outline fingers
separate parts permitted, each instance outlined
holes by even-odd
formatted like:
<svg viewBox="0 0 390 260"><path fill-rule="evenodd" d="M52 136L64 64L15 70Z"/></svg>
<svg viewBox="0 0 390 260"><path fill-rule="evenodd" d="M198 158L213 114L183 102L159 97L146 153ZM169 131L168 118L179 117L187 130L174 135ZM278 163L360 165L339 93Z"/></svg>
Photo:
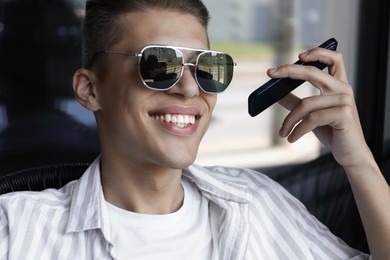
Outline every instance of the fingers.
<svg viewBox="0 0 390 260"><path fill-rule="evenodd" d="M308 97L301 99L292 94L288 95L278 102L283 106L291 111L285 119L279 132L280 137L287 137L289 142L295 142L309 132L313 132L318 139L331 151L337 161L343 166L356 167L368 153L369 149L364 149L361 153L361 147L367 147L360 124L352 89L348 82L341 54L337 52L318 48L299 55L300 59L304 62L309 62L318 61L328 65L328 73L320 70L313 66L304 66L295 64L289 65L284 65L268 71L269 76L273 78L290 78L309 81L321 91L321 95Z"/></svg>
<svg viewBox="0 0 390 260"><path fill-rule="evenodd" d="M298 58L304 62L318 61L329 66L329 74L340 80L344 82L348 82L346 70L344 64L343 57L341 53L337 51L333 51L322 48L317 48L310 50L300 54Z"/></svg>
<svg viewBox="0 0 390 260"><path fill-rule="evenodd" d="M284 130L284 128L281 129L280 134L281 137L287 137L287 139L290 143L294 143L307 133L311 132L315 129L320 126L326 126L330 124L334 118L329 116L329 113L334 113L336 109L328 109L326 110L316 111L312 113L311 113L307 116L298 124L296 126L291 132ZM317 120L321 119L321 121Z"/></svg>
<svg viewBox="0 0 390 260"><path fill-rule="evenodd" d="M300 98L295 95L291 93L290 92L287 96L278 101L279 104L288 110L291 111L298 105L301 100Z"/></svg>
<svg viewBox="0 0 390 260"><path fill-rule="evenodd" d="M294 142L307 133L319 127L328 125L335 130L342 130L345 126L345 118L353 118L354 100L350 95L344 94L338 94L340 95L319 96L315 96L303 99L297 104L289 115L285 119L279 132L280 137L288 137L288 142ZM295 101L295 98L290 99Z"/></svg>
<svg viewBox="0 0 390 260"><path fill-rule="evenodd" d="M337 52L328 50L321 48L315 48L299 55L299 58L304 62L320 61L321 62L328 65L329 73L324 72L313 66L304 66L291 64L280 66L280 67L268 70L268 75L272 78L283 78L288 77L294 79L299 79L308 81L320 90L321 94L336 93L347 92L351 94L352 90L348 82L344 65L342 55Z"/></svg>

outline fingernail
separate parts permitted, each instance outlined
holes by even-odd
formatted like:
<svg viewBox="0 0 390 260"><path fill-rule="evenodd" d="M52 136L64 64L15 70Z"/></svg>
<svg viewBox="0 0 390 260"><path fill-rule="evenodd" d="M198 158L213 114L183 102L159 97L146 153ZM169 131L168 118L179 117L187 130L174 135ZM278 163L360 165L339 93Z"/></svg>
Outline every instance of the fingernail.
<svg viewBox="0 0 390 260"><path fill-rule="evenodd" d="M306 51L299 54L301 55L298 56L304 57L308 55L309 53L310 52Z"/></svg>
<svg viewBox="0 0 390 260"><path fill-rule="evenodd" d="M273 73L277 72L278 68L273 68L269 69L270 74L271 73Z"/></svg>
<svg viewBox="0 0 390 260"><path fill-rule="evenodd" d="M284 129L285 128L281 128L279 131L279 136L283 138L287 136L286 135Z"/></svg>

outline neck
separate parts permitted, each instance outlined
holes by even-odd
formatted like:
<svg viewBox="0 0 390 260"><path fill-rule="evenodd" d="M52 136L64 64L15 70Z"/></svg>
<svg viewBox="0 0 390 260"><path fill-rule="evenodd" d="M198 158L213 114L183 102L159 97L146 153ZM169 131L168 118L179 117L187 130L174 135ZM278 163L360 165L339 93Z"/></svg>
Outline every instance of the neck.
<svg viewBox="0 0 390 260"><path fill-rule="evenodd" d="M171 169L155 166L150 166L134 167L134 165L115 163L107 159L102 157L101 164L101 174L103 190L106 201L116 206L129 211L145 214L168 214L177 211L182 205L184 197L184 191L181 182L181 170Z"/></svg>

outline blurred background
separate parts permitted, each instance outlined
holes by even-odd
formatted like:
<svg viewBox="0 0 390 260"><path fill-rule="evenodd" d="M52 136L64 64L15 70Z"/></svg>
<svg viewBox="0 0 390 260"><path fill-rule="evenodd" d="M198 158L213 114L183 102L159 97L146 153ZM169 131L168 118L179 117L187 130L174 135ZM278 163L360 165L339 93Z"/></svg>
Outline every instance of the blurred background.
<svg viewBox="0 0 390 260"><path fill-rule="evenodd" d="M364 251L368 250L359 218L348 183L343 170L310 133L294 144L289 144L279 138L277 133L287 112L276 104L253 119L247 112L247 102L249 94L268 80L266 70L271 67L295 62L300 52L317 46L332 36L339 41L338 49L343 55L350 82L354 88L361 121L366 139L378 163L388 181L390 176L390 109L389 54L390 2L386 0L243 0L203 0L212 15L209 31L212 49L230 53L238 64L235 68L235 75L230 87L219 97L210 129L201 145L197 162L204 165L222 165L255 168L265 173L280 183L307 206L312 213L349 244ZM81 107L73 97L72 88L72 75L81 65L80 21L83 15L85 0L0 0L0 176L23 169L46 165L81 162L92 162L100 152L96 127L92 113ZM314 87L306 83L293 92L302 97L319 93Z"/></svg>
<svg viewBox="0 0 390 260"><path fill-rule="evenodd" d="M259 168L309 161L326 152L310 133L294 144L288 144L276 135L287 112L276 104L253 119L247 113L247 99L251 92L268 80L266 73L268 68L296 61L298 54L307 49L315 47L332 36L339 41L339 50L343 53L350 82L356 88L358 80L359 51L361 40L371 36L362 34L362 24L368 14L362 8L364 1L354 0L251 0L243 1L227 0L223 1L203 0L212 15L209 31L212 49L230 53L238 64L233 81L226 92L220 95L210 129L201 146L197 162L204 165L226 165ZM78 104L73 97L71 79L74 71L80 67L80 21L82 17L85 0L0 0L0 155L20 154L40 151L59 158L55 153L63 150L67 153L73 151L70 161L86 153L85 159L93 158L99 151L93 115ZM311 84L305 83L294 92L301 97L319 93ZM388 138L388 121L387 128L382 127L381 137Z"/></svg>
<svg viewBox="0 0 390 260"><path fill-rule="evenodd" d="M225 51L231 53L237 63L234 80L228 90L220 96L215 114L215 120L203 143L198 161L202 164L212 165L217 164L250 167L261 167L300 162L314 159L322 153L322 147L312 134L306 136L296 143L292 145L280 139L277 133L287 112L277 104L265 111L255 118L251 118L247 112L247 99L250 93L269 79L265 70L274 66L295 62L299 53L303 51L317 46L329 38L335 37L339 42L339 50L343 53L350 78L353 83L355 69L357 28L359 1L353 0L293 0L289 1L283 0L272 1L266 0L234 1L224 1L223 6L219 1L205 0L212 16L209 32L212 48ZM310 84L306 83L294 92L301 97L319 93Z"/></svg>
<svg viewBox="0 0 390 260"><path fill-rule="evenodd" d="M92 161L99 152L99 145L96 128L92 123L92 114L77 106L73 95L72 82L73 73L81 66L81 37L80 20L84 3L58 0L15 0L6 1L2 0L0 6L0 171L4 173L37 165L77 161Z"/></svg>

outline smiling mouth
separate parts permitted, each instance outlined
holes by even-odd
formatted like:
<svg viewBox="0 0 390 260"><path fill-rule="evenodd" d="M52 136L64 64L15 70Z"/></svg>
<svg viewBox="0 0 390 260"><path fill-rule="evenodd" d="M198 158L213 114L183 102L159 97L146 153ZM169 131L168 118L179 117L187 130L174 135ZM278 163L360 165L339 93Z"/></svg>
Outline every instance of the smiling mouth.
<svg viewBox="0 0 390 260"><path fill-rule="evenodd" d="M195 115L167 114L161 114L159 115L152 115L152 118L161 122L170 123L175 125L181 128L183 128L187 127L191 125L194 125L196 120L196 116Z"/></svg>

